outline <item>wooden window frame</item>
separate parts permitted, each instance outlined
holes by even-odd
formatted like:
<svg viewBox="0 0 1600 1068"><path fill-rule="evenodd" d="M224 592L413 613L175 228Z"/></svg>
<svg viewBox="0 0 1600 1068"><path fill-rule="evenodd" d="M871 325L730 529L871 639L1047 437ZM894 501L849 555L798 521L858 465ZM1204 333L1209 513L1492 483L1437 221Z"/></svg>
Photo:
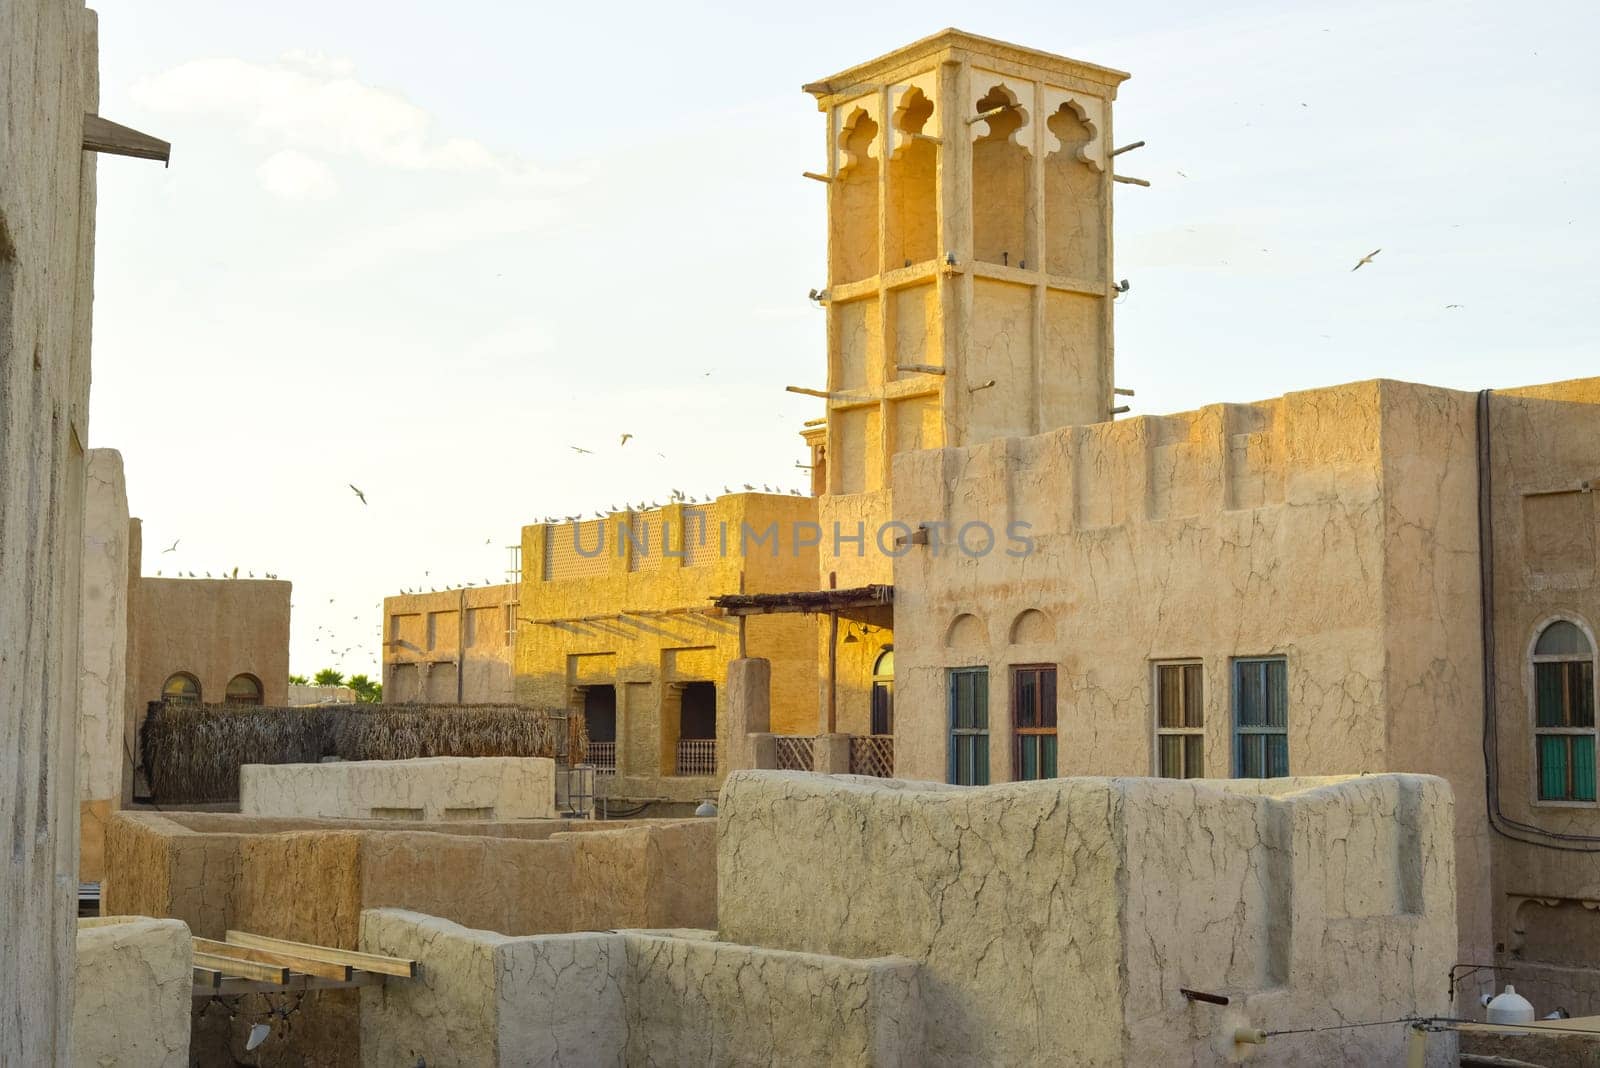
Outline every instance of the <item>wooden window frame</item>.
<svg viewBox="0 0 1600 1068"><path fill-rule="evenodd" d="M989 754L989 740L990 722L988 704L989 668L985 665L947 668L947 723L949 750L947 769L947 782L956 785L988 785L990 781ZM958 679L970 677L982 683L975 682L972 688L974 699L974 721L978 718L976 713L982 711L982 726L960 727L956 726L957 710ZM958 783L957 774L959 763L958 741L973 738L974 778L982 780L971 783ZM983 766L979 776L976 758L980 751L976 740L981 738ZM977 703L981 695L981 708Z"/></svg>
<svg viewBox="0 0 1600 1068"><path fill-rule="evenodd" d="M1288 658L1282 655L1235 657L1231 663L1232 688L1233 778L1265 778L1286 777L1292 775L1288 738L1289 729L1288 684ZM1250 666L1283 664L1284 676L1284 722L1282 726L1258 725L1246 725L1242 723L1242 671ZM1281 736L1284 740L1284 769L1282 775L1247 775L1244 770L1246 738ZM1267 755L1264 750L1264 764Z"/></svg>
<svg viewBox="0 0 1600 1068"><path fill-rule="evenodd" d="M1013 734L1012 753L1013 758L1012 781L1038 781L1019 778L1024 764L1023 752L1027 739L1050 737L1056 740L1055 753L1050 756L1050 774L1045 774L1045 758L1044 743L1039 741L1038 780L1059 777L1059 752L1057 666L1049 663L1030 663L1010 666L1010 711ZM1022 680L1025 675L1033 675L1035 679L1032 724L1023 726ZM1050 679L1048 707L1044 695L1043 679ZM1042 722L1048 716L1048 725Z"/></svg>
<svg viewBox="0 0 1600 1068"><path fill-rule="evenodd" d="M1587 625L1574 617L1563 615L1543 619L1534 629L1527 659L1527 680L1530 722L1532 727L1529 770L1531 803L1539 807L1593 809L1600 805L1600 782L1591 782L1590 789L1596 798L1577 798L1572 754L1575 747L1570 740L1567 746L1567 791L1563 797L1542 797L1541 739L1548 737L1592 738L1592 753L1600 753L1600 695L1595 691L1600 670L1597 666L1595 636ZM1541 665L1569 665L1562 673L1562 726L1541 726L1539 718L1539 677ZM1564 622L1575 626L1589 643L1589 653L1540 654L1536 652L1539 641L1552 626ZM1572 725L1574 688L1570 675L1583 667L1588 667L1588 678L1590 725Z"/></svg>
<svg viewBox="0 0 1600 1068"><path fill-rule="evenodd" d="M1158 777L1185 779L1205 777L1205 682L1203 661L1196 658L1153 661L1151 669L1152 715L1153 734L1151 760L1152 774ZM1188 708L1188 696L1192 676L1198 676L1199 690L1198 704L1199 722L1193 725L1164 726L1162 722L1163 671L1177 668L1180 711ZM1181 774L1168 775L1162 765L1162 739L1167 737L1194 738L1199 740L1198 768L1191 768L1187 742L1180 747Z"/></svg>

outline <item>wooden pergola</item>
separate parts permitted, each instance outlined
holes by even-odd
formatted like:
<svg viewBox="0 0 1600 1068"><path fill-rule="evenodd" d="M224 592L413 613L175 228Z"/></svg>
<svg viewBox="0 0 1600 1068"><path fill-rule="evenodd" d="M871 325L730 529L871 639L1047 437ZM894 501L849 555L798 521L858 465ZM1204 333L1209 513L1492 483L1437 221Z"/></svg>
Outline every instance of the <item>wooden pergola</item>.
<svg viewBox="0 0 1600 1068"><path fill-rule="evenodd" d="M837 655L839 614L853 609L892 607L894 600L894 587L889 584L870 584L853 588L753 594L743 593L721 595L712 599L713 606L725 614L739 619L739 657L746 657L745 621L749 616L788 613L825 614L829 616L828 672L828 695L825 733L837 733Z"/></svg>

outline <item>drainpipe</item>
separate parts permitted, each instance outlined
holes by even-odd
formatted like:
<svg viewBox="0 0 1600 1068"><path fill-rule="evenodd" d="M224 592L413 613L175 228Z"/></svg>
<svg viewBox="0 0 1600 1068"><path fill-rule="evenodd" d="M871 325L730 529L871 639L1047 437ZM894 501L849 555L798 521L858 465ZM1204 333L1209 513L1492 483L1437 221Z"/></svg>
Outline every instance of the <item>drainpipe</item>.
<svg viewBox="0 0 1600 1068"><path fill-rule="evenodd" d="M457 669L457 695L456 702L459 706L464 703L465 647L465 630L467 625L465 589L458 590L458 629Z"/></svg>

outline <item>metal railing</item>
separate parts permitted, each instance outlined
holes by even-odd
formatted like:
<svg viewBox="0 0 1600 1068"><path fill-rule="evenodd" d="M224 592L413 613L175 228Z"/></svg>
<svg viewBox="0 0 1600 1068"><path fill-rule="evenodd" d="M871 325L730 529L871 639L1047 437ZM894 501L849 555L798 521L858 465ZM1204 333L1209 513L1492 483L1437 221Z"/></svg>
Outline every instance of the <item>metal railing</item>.
<svg viewBox="0 0 1600 1068"><path fill-rule="evenodd" d="M790 736L778 735L773 737L776 745L776 766L777 770L813 771L815 767L815 736Z"/></svg>
<svg viewBox="0 0 1600 1068"><path fill-rule="evenodd" d="M894 739L892 735L870 735L866 736L852 736L850 743L850 774L891 778L894 774Z"/></svg>
<svg viewBox="0 0 1600 1068"><path fill-rule="evenodd" d="M675 774L679 776L714 776L717 772L716 739L681 739L677 742Z"/></svg>
<svg viewBox="0 0 1600 1068"><path fill-rule="evenodd" d="M589 741L587 748L587 763L593 766L598 774L616 774L616 742L605 742Z"/></svg>

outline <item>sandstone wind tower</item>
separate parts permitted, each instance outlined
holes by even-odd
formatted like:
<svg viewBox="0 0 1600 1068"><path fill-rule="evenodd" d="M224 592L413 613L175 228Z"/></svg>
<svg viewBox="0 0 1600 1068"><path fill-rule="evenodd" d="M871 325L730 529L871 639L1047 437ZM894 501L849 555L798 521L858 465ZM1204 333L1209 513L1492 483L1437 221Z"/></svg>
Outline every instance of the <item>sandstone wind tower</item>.
<svg viewBox="0 0 1600 1068"><path fill-rule="evenodd" d="M808 86L828 122L825 182L828 200L828 323L827 420L806 435L813 446L824 526L887 520L892 457L901 451L958 446L1110 419L1113 405L1111 230L1112 198L1112 103L1124 72L948 30ZM840 581L889 581L890 561L869 549L864 557L825 561Z"/></svg>

